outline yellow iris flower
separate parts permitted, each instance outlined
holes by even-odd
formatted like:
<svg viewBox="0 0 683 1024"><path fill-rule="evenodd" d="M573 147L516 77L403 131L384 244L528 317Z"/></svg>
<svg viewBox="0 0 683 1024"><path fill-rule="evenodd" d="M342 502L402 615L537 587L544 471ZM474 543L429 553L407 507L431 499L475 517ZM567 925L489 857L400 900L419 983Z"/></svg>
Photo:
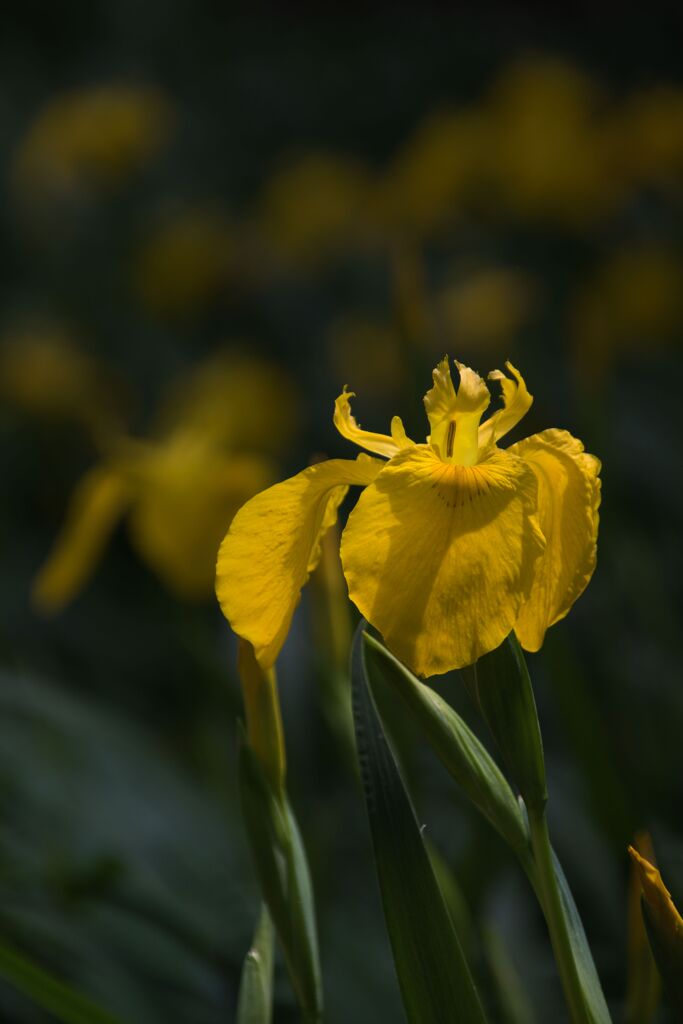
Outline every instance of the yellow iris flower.
<svg viewBox="0 0 683 1024"><path fill-rule="evenodd" d="M75 489L62 529L33 586L34 604L47 613L61 610L84 588L103 555L106 544L118 524L125 518L132 546L168 589L185 600L204 600L213 592L216 551L229 521L246 500L269 485L276 476L272 454L297 426L283 395L291 396L290 381L275 365L228 350L198 365L192 374L172 387L164 398L153 437L142 441L117 433L107 440L102 460L87 472Z"/></svg>
<svg viewBox="0 0 683 1024"><path fill-rule="evenodd" d="M102 557L109 538L120 521L127 516L131 544L169 590L185 600L203 600L212 592L214 555L227 521L246 498L272 480L272 463L263 456L253 454L231 455L219 449L203 435L181 428L168 438L157 442L121 440L116 454L92 468L77 485L62 529L50 555L35 579L32 596L36 607L47 613L57 612L70 603L87 584Z"/></svg>
<svg viewBox="0 0 683 1024"><path fill-rule="evenodd" d="M381 459L362 454L354 460L337 459L321 462L253 497L236 515L219 551L216 590L223 611L236 633L251 643L263 668L272 666L286 637L303 586L319 560L322 536L334 521L350 484L364 488L342 534L341 559L351 598L363 616L381 632L388 647L417 673L426 677L470 664L499 645L513 628L527 651L540 648L547 628L565 616L590 579L595 566L600 488L598 459L584 452L582 443L563 430L549 429L502 450L497 444L523 417L533 401L519 372L508 362L509 377L497 369L488 376L502 387L503 407L481 423L491 398L484 380L469 367L456 363L461 378L456 392L447 357L435 369L425 403L431 431L425 444L409 440L399 417L393 417L390 436L361 430L350 411L351 394L345 390L336 401L334 423L343 436Z"/></svg>
<svg viewBox="0 0 683 1024"><path fill-rule="evenodd" d="M88 89L78 89L54 96L38 114L21 141L13 163L13 182L18 191L33 199L40 196L57 197L86 185L116 186L141 167L157 153L169 136L173 117L167 98L155 87L138 87L112 83Z"/></svg>

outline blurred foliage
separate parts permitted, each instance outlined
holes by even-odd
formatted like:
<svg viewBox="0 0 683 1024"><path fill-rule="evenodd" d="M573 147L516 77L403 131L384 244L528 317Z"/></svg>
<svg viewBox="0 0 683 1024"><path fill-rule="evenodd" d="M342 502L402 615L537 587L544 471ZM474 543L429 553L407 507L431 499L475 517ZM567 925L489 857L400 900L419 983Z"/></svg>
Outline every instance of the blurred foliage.
<svg viewBox="0 0 683 1024"><path fill-rule="evenodd" d="M385 429L392 411L404 413L407 433L422 428L421 382L446 350L484 372L512 358L536 396L530 430L553 423L580 435L605 464L599 568L585 597L532 661L552 795L553 834L579 905L615 1020L626 1020L628 841L647 827L675 903L683 906L682 792L677 760L683 723L681 665L681 427L670 398L682 341L683 86L678 15L652 10L545 15L536 8L378 9L371 15L229 11L212 5L70 3L38 16L31 2L9 14L0 43L4 181L0 342L0 551L0 624L3 826L0 837L3 939L130 1022L229 1021L260 904L235 795L235 718L241 713L234 645L209 593L214 551L233 511L248 494L321 453L349 456L331 425L332 402L344 383L356 390L359 419L369 429ZM336 623L328 666L309 649L322 599L313 590L300 609L279 666L291 799L307 848L316 892L328 1021L399 1019L399 1002L372 869L361 797L348 766L346 704ZM433 844L458 879L474 930L499 951L497 972L518 979L540 1021L561 1019L559 990L538 915L499 842L458 798L437 762L399 720L405 774ZM47 618L31 604L31 589L84 483L95 475L119 482L89 549L71 605ZM0 984L0 1017L15 1024L47 1020L22 997ZM298 1019L282 963L276 962L275 1020ZM471 720L460 680L444 679L441 691Z"/></svg>

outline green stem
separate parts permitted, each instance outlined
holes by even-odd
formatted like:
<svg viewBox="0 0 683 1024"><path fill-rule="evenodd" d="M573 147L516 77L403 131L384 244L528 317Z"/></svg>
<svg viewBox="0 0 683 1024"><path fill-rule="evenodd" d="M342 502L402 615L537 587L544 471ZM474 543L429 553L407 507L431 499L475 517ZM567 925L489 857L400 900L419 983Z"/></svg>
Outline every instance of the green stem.
<svg viewBox="0 0 683 1024"><path fill-rule="evenodd" d="M557 882L545 811L529 812L530 834L536 869L536 883L550 935L555 958L559 971L565 996L569 1007L573 1024L590 1024L590 1017L587 1012L579 976L573 954L566 919L562 908L561 897Z"/></svg>

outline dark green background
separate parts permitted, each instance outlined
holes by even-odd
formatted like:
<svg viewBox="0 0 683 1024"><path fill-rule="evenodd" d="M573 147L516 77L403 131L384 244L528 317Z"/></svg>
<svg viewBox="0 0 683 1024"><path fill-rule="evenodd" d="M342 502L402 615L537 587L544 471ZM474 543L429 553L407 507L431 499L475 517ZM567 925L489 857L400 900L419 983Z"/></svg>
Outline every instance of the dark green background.
<svg viewBox="0 0 683 1024"><path fill-rule="evenodd" d="M257 5L247 15L222 4L24 3L4 20L0 42L0 145L5 167L31 117L49 97L64 89L122 79L159 85L176 108L177 132L163 154L112 196L71 211L67 227L38 243L26 234L5 180L0 227L0 314L6 321L35 310L73 325L139 396L132 427L143 434L165 385L228 339L243 338L283 365L300 385L303 430L283 460L282 474L304 468L312 452L347 455L350 449L333 431L330 410L340 386L326 346L329 326L349 308L392 318L389 262L346 255L315 274L272 280L256 292L230 292L183 321L154 322L134 302L126 270L150 209L162 201L219 200L236 220L250 210L264 182L284 161L310 148L356 154L380 168L428 111L476 100L507 62L531 51L559 55L593 73L611 97L680 77L680 21L648 5L633 11L546 13L541 6L381 8L362 13ZM28 605L30 581L49 548L74 483L95 458L88 442L72 426L40 423L5 402L0 413L0 935L77 984L132 1024L232 1021L238 976L259 907L235 793L235 720L241 709L229 630L215 605L186 606L164 590L118 531L92 584L66 612L49 621ZM651 828L664 876L683 904L681 604L681 501L680 337L654 350L648 337L615 360L598 387L575 372L567 340L566 310L574 289L611 248L630 238L681 243L681 182L672 197L638 196L618 222L575 235L547 225L475 225L424 248L426 274L436 282L447 260L499 260L532 273L544 290L539 312L511 347L537 401L519 437L551 425L569 428L603 459L604 492L598 569L587 593L530 662L547 749L551 828L585 922L608 999L618 1021L625 987L627 845L637 828ZM281 660L280 679L289 757L289 790L307 845L316 890L329 1024L400 1020L401 1013L374 875L362 796L324 724L304 600ZM408 735L409 769L421 819L458 878L476 926L493 927L502 935L543 1022L565 1019L541 919L520 873L491 830L462 801L437 763ZM388 413L404 411L409 432L424 430L414 411L430 379L426 354L393 408L364 408L363 424L378 430ZM0 983L0 1017L15 1024L48 1019ZM284 970L278 965L276 1022L298 1020ZM438 683L471 719L459 680Z"/></svg>

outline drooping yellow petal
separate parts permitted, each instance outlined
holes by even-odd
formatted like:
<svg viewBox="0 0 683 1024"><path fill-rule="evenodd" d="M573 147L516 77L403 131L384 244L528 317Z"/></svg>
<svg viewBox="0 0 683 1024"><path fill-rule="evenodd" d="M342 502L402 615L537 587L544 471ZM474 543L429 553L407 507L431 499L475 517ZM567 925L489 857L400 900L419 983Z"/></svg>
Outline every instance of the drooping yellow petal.
<svg viewBox="0 0 683 1024"><path fill-rule="evenodd" d="M80 481L73 495L64 526L48 559L39 572L32 589L32 600L39 609L45 612L56 612L71 601L87 582L115 525L132 499L131 484L117 466L103 465L92 470Z"/></svg>
<svg viewBox="0 0 683 1024"><path fill-rule="evenodd" d="M487 377L491 380L495 380L501 383L504 406L488 418L479 428L478 442L480 449L485 449L494 444L512 429L526 415L532 404L533 398L529 393L523 378L517 369L509 361L505 364L507 369L514 379L512 380L499 370L491 371Z"/></svg>
<svg viewBox="0 0 683 1024"><path fill-rule="evenodd" d="M542 644L546 629L564 617L589 582L595 567L600 495L599 460L584 452L583 444L565 430L549 429L511 446L506 450L527 462L538 480L538 521L547 543L545 552L536 564L535 579L529 598L523 603L515 629L522 645L527 650L536 652Z"/></svg>
<svg viewBox="0 0 683 1024"><path fill-rule="evenodd" d="M536 481L533 473L521 459L498 450L486 462L470 467L441 461L431 446L419 445L400 453L385 466L374 482L364 491L350 517L342 538L341 555L351 598L368 621L380 631L391 650L422 677L472 664L479 656L497 647L514 626L520 607L533 582L533 568L544 543L535 520Z"/></svg>
<svg viewBox="0 0 683 1024"><path fill-rule="evenodd" d="M237 513L219 550L216 587L219 602L234 631L253 645L257 659L264 669L272 666L284 642L303 587L319 558L321 538L336 518L338 508L350 485L367 486L383 466L379 460L360 455L357 460L331 460L319 463L255 496Z"/></svg>
<svg viewBox="0 0 683 1024"><path fill-rule="evenodd" d="M350 401L356 394L345 389L336 400L333 421L335 426L341 435L355 444L367 450L385 457L391 458L401 449L409 446L413 443L407 437L402 422L397 415L392 419L391 430L391 436L362 430L351 412Z"/></svg>
<svg viewBox="0 0 683 1024"><path fill-rule="evenodd" d="M466 465L474 465L478 459L478 427L481 416L489 404L490 396L485 383L474 370L455 360L460 377L457 393L453 384L448 357L444 357L433 372L433 387L425 394L424 402L430 424L431 431L428 439L442 459Z"/></svg>

